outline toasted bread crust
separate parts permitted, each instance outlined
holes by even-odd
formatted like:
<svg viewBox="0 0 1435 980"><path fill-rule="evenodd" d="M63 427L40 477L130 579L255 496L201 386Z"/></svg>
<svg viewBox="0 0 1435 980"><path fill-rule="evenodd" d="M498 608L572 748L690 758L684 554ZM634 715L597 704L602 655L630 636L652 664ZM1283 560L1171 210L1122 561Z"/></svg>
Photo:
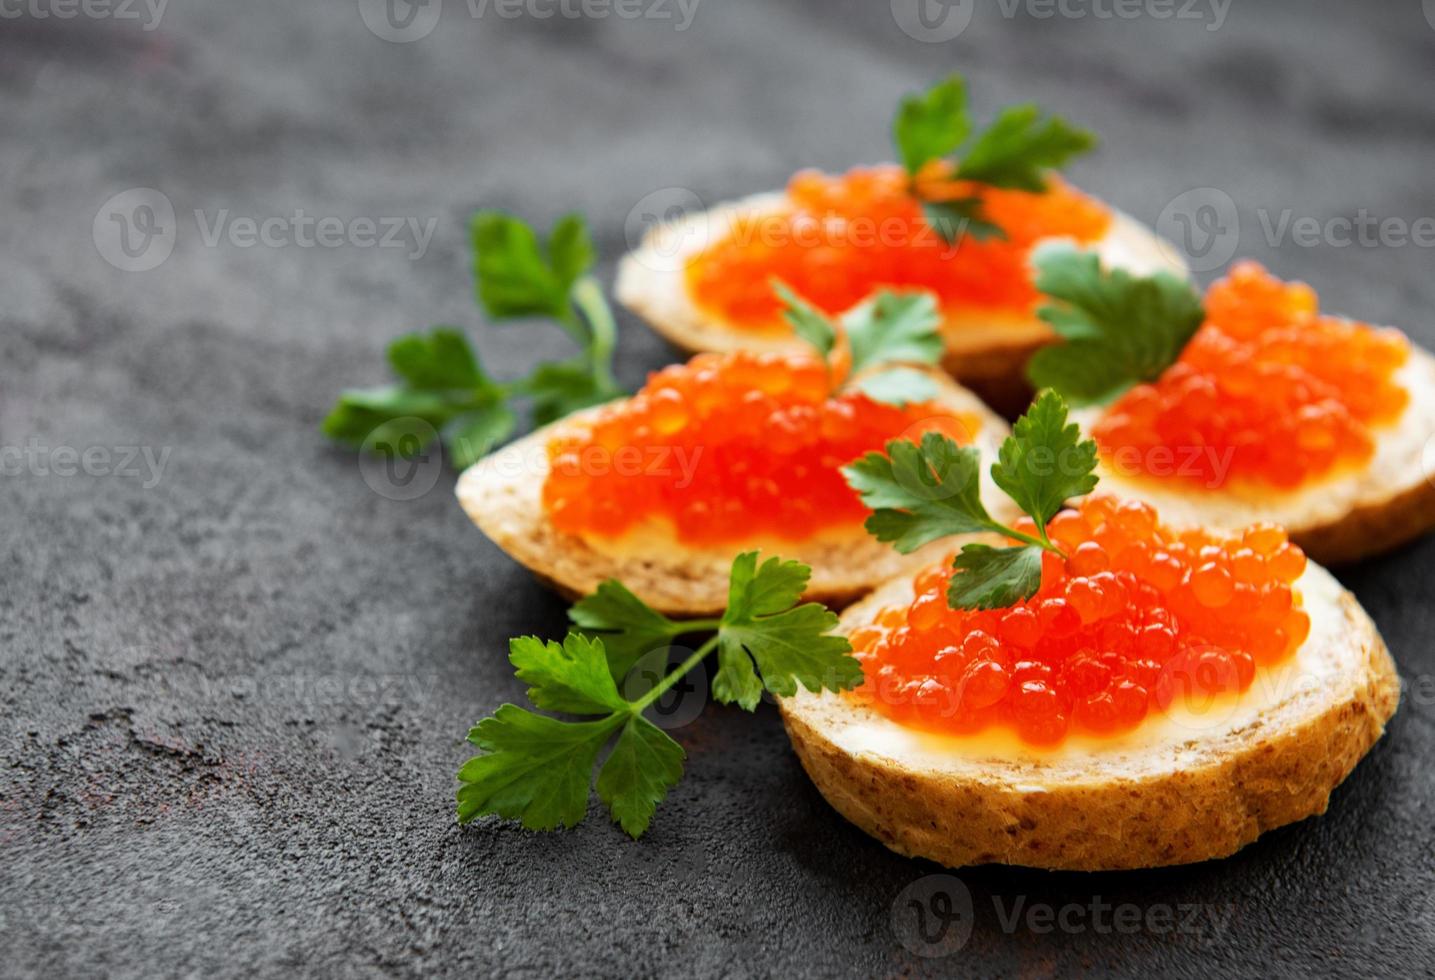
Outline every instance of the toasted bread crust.
<svg viewBox="0 0 1435 980"><path fill-rule="evenodd" d="M856 527L839 535L821 535L811 540L754 542L711 549L694 549L680 545L669 537L631 543L621 548L598 548L581 536L560 532L550 524L541 502L542 486L548 472L547 443L565 426L581 425L598 410L589 410L535 432L476 463L461 475L455 492L468 515L491 540L541 580L571 598L592 592L602 581L616 577L652 607L668 615L706 616L719 613L726 607L731 560L738 552L759 546L765 554L803 561L813 569L807 598L841 609L885 580L935 560L954 546L942 541L905 557ZM1008 431L1005 422L936 369L927 369L943 391L939 401L955 411L977 414L983 421L976 441L989 459ZM994 499L990 504L999 514L1003 506Z"/></svg>
<svg viewBox="0 0 1435 980"><path fill-rule="evenodd" d="M843 816L896 852L931 859L952 867L996 863L1069 870L1115 870L1183 864L1228 856L1269 830L1326 811L1330 794L1381 735L1399 700L1399 679L1390 655L1372 622L1349 593L1336 586L1322 592L1337 618L1341 649L1330 653L1345 667L1330 685L1288 695L1247 723L1137 756L1056 762L997 760L934 769L872 752L855 752L836 743L851 712L869 710L836 695L802 696L780 702L783 719L798 756L819 790ZM909 583L884 589L843 615L846 630L870 620L882 606L911 593Z"/></svg>
<svg viewBox="0 0 1435 980"><path fill-rule="evenodd" d="M1375 456L1364 468L1287 493L1249 488L1208 490L1116 471L1111 461L1103 458L1098 466L1102 491L1143 499L1155 506L1167 523L1235 530L1263 520L1281 524L1313 560L1326 565L1338 565L1367 558L1414 540L1435 528L1435 470L1430 470L1431 447L1435 447L1435 355L1416 347L1399 377L1412 398L1399 422L1376 432ZM1100 409L1083 409L1072 416L1088 434L1102 414Z"/></svg>
<svg viewBox="0 0 1435 980"><path fill-rule="evenodd" d="M1348 564L1396 549L1425 535L1435 528L1435 481L1422 476L1419 481L1393 498L1358 506L1341 519L1314 526L1299 528L1292 532L1292 539L1317 561L1327 565Z"/></svg>

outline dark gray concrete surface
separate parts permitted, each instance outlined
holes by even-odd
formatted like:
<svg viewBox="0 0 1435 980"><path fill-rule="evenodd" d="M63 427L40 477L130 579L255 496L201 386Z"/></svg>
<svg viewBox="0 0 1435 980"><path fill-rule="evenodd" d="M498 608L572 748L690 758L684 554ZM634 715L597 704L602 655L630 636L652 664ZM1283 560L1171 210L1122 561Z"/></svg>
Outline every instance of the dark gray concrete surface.
<svg viewBox="0 0 1435 980"><path fill-rule="evenodd" d="M688 773L640 844L627 841L599 812L573 833L537 836L498 822L456 827L450 801L469 723L520 692L504 660L509 634L560 632L564 608L470 526L451 497L452 474L410 502L374 493L350 454L327 446L316 425L341 386L382 381L381 348L396 333L445 321L466 326L503 377L565 347L552 328L484 326L471 301L464 219L475 206L506 206L545 223L571 207L591 215L610 275L631 209L655 189L685 187L707 202L780 184L795 167L882 160L895 98L955 67L968 73L979 108L1030 98L1097 128L1105 146L1074 169L1076 180L1149 223L1191 188L1216 188L1237 205L1240 228L1216 242L1318 284L1329 308L1397 324L1435 345L1435 248L1393 239L1341 247L1340 228L1305 239L1266 231L1282 217L1415 219L1435 215L1435 14L1430 3L1253 2L1137 5L1134 19L1099 16L1111 3L1067 1L1068 16L1042 17L1046 4L982 5L960 36L943 44L910 39L897 25L905 0L701 1L684 31L676 4L643 8L672 18L506 16L450 0L429 37L393 44L369 31L354 0L174 0L151 31L143 6L61 19L55 0L28 0L0 18L0 432L8 467L0 489L0 975L17 976L515 975L1058 975L1091 970L1135 976L1429 975L1435 962L1433 540L1340 574L1384 628L1408 687L1390 732L1317 819L1270 834L1231 860L1153 873L1088 876L977 868L956 875L973 898L974 936L951 957L923 958L903 891L941 869L896 857L837 818L802 775L770 706L753 718L715 707L675 733L689 752ZM293 214L435 221L427 249L206 243L206 225ZM138 186L160 190L176 209L174 253L150 271L121 271L102 254L112 196ZM632 385L674 354L627 316L619 372Z"/></svg>

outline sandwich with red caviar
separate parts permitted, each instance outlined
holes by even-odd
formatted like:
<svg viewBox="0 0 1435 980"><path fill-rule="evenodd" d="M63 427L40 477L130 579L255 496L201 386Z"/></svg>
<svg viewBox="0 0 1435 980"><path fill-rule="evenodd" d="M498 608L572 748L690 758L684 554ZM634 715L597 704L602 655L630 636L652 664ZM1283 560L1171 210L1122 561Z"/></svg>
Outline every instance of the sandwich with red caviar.
<svg viewBox="0 0 1435 980"><path fill-rule="evenodd" d="M691 351L787 351L798 345L770 281L779 278L831 316L841 314L880 289L925 290L939 304L947 370L994 404L1029 399L1020 371L1033 350L1052 339L1050 328L1034 314L1038 300L1028 260L1035 244L1065 238L1096 249L1109 264L1141 272L1184 269L1172 250L1135 221L1069 185L1058 169L1095 145L1094 136L1030 105L1007 106L988 127L974 134L962 78L954 76L902 102L892 128L901 163L857 168L841 176L802 170L782 192L762 194L653 227L619 268L616 297L677 345Z"/></svg>
<svg viewBox="0 0 1435 980"><path fill-rule="evenodd" d="M926 294L880 294L835 322L784 288L793 328L810 343L806 351L708 353L654 373L635 396L571 415L483 459L461 475L456 492L468 515L501 549L566 594L587 594L607 579L621 579L648 605L667 614L701 614L722 609L728 598L727 576L734 554L755 548L777 550L812 567L808 598L841 606L909 567L915 560L879 545L862 531L869 512L841 475L841 466L894 440L905 443L940 430L962 444L995 452L1008 427L973 395L931 366L942 354L934 302Z"/></svg>
<svg viewBox="0 0 1435 980"><path fill-rule="evenodd" d="M1110 491L1151 502L1171 523L1233 530L1261 520L1280 524L1316 560L1330 564L1357 560L1406 542L1435 528L1435 480L1425 459L1435 440L1435 360L1397 331L1320 313L1315 292L1304 283L1280 281L1254 262L1242 262L1202 296L1188 284L1169 276L1141 277L1103 268L1098 256L1055 246L1037 255L1038 287L1053 301L1041 313L1066 342L1038 353L1028 369L1033 383L1059 391L1082 409L1076 419L1100 446L1099 473Z"/></svg>
<svg viewBox="0 0 1435 980"><path fill-rule="evenodd" d="M840 813L897 852L959 866L988 862L1085 871L1175 865L1230 855L1266 831L1326 811L1330 793L1379 738L1399 699L1399 678L1381 637L1356 600L1269 523L1232 532L1167 526L1149 504L1095 494L1097 447L1069 423L1061 397L1048 391L1016 426L991 474L1027 516L1008 527L990 517L974 493L980 460L934 433L917 446L889 447L848 467L849 478L875 512L867 524L876 537L907 551L980 529L1005 534L1006 545L967 544L952 559L883 586L842 615L841 625L864 672L863 684L845 693L795 693L779 701L792 744L817 787ZM1063 509L1065 500L1085 496L1077 509Z"/></svg>

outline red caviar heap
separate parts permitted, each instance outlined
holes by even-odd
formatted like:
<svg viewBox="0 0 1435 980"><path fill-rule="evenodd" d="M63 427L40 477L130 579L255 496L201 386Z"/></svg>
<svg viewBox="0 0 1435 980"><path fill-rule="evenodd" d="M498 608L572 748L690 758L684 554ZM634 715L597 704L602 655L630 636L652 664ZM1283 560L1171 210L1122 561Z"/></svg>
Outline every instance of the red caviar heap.
<svg viewBox="0 0 1435 980"><path fill-rule="evenodd" d="M1201 531L1176 532L1160 525L1152 507L1097 494L1052 519L1047 532L1067 558L1046 552L1040 590L1029 600L1005 609L978 612L950 608L945 595L952 571L950 561L923 572L915 581L916 599L908 605L885 608L873 625L856 629L850 638L867 680L852 694L902 724L951 733L972 733L990 726L1010 726L1026 743L1056 745L1072 730L1103 736L1129 730L1179 697L1199 705L1209 696L1248 689L1257 666L1275 663L1291 655L1307 638L1311 623L1292 587L1306 567L1306 556L1275 526L1255 526L1236 539ZM1034 534L1029 519L1014 529Z"/></svg>
<svg viewBox="0 0 1435 980"><path fill-rule="evenodd" d="M889 165L853 169L841 177L805 169L790 180L784 209L740 220L728 235L691 259L685 272L692 299L733 325L758 330L783 330L780 304L769 284L774 276L829 314L845 312L880 288L931 290L943 310L973 307L1026 311L1037 299L1027 261L1032 246L1044 237L1067 236L1086 243L1103 237L1110 224L1110 211L1051 175L1046 193L1033 193L959 181L939 181L923 195L929 199L979 198L984 216L1005 231L1006 237L979 240L969 235L950 245L928 224L902 167Z"/></svg>
<svg viewBox="0 0 1435 980"><path fill-rule="evenodd" d="M930 403L910 403L902 407L876 401L857 390L835 390L834 370L814 354L727 354L704 354L652 374L646 386L632 398L606 406L583 430L556 437L549 445L550 472L543 489L543 503L555 527L564 532L618 536L654 516L669 521L684 544L717 544L764 535L799 541L826 527L859 524L868 513L838 468L898 437L920 439L923 432L938 430L967 443L981 422Z"/></svg>
<svg viewBox="0 0 1435 980"><path fill-rule="evenodd" d="M1243 262L1205 294L1206 320L1176 363L1153 384L1138 385L1116 402L1093 431L1104 454L1120 463L1125 458L1149 471L1155 471L1155 449L1212 448L1186 466L1162 467L1214 490L1235 479L1291 489L1343 466L1367 463L1375 450L1372 428L1398 419L1410 395L1393 377L1409 356L1409 342L1397 332L1318 314L1316 293L1304 283L1284 283L1253 262Z"/></svg>

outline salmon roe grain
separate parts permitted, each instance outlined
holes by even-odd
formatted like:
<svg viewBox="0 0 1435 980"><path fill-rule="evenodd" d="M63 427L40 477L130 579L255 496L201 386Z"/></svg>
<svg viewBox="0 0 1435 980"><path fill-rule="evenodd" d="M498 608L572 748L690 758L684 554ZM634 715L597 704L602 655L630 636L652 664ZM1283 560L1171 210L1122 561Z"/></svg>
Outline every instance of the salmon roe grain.
<svg viewBox="0 0 1435 980"><path fill-rule="evenodd" d="M920 439L924 432L937 430L966 443L981 425L977 416L957 415L932 403L910 403L902 407L876 401L855 390L835 390L827 364L813 354L737 354L704 354L654 373L634 397L603 407L591 419L552 439L548 446L549 470L541 493L545 511L555 527L562 532L617 537L655 518L671 526L680 542L697 545L724 544L765 536L797 541L830 527L857 526L869 514L839 468L895 438Z"/></svg>
<svg viewBox="0 0 1435 980"><path fill-rule="evenodd" d="M1133 387L1106 412L1092 432L1107 459L1123 470L1135 467L1150 477L1187 480L1203 488L1218 489L1235 480L1288 490L1371 459L1375 445L1374 429L1397 420L1408 404L1409 394L1395 376L1409 358L1409 342L1397 332L1318 314L1316 294L1305 284L1281 282L1255 262L1242 262L1206 292L1206 319L1176 363L1153 383Z"/></svg>
<svg viewBox="0 0 1435 980"><path fill-rule="evenodd" d="M881 288L930 290L943 310L975 308L1025 311L1037 301L1028 261L1032 246L1045 237L1062 236L1089 243L1105 236L1112 217L1106 208L1052 176L1042 194L937 178L923 188L929 198L980 198L984 216L1003 229L1006 236L979 240L969 235L950 246L926 222L903 167L885 165L853 169L843 176L803 170L789 181L784 207L740 220L721 238L689 260L685 272L689 295L698 304L734 326L762 331L786 330L771 282L775 276L827 313L845 312Z"/></svg>
<svg viewBox="0 0 1435 980"><path fill-rule="evenodd" d="M1215 694L1237 695L1251 687L1258 666L1274 664L1292 655L1310 635L1310 620L1294 587L1306 567L1305 557L1278 528L1257 525L1240 536L1166 529L1149 506L1098 495L1054 517L1047 533L1070 557L1047 556L1038 593L1007 610L951 610L946 601L952 560L922 571L914 580L915 599L908 604L883 608L874 624L854 630L849 637L867 681L849 695L902 724L953 735L1005 727L1033 746L1057 745L1073 732L1097 737L1124 733L1177 702L1200 708Z"/></svg>

